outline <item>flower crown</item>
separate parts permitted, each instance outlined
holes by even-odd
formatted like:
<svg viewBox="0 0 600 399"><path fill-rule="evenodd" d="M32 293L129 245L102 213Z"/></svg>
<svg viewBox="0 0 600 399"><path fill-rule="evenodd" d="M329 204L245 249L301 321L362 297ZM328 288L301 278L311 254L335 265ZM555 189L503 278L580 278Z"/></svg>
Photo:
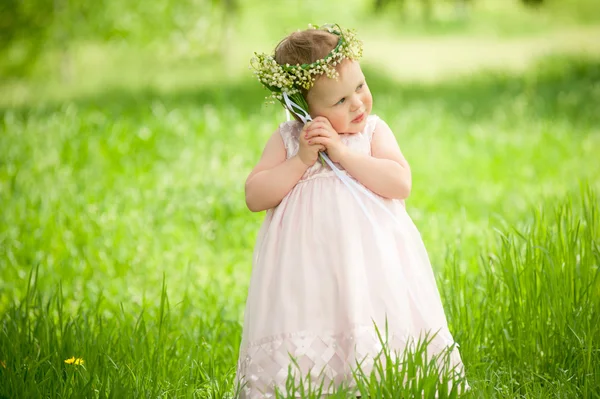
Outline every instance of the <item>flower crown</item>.
<svg viewBox="0 0 600 399"><path fill-rule="evenodd" d="M283 95L285 92L288 97L308 113L308 105L301 91L312 88L317 76L324 75L335 80L340 76L335 67L345 59L357 60L362 57L362 42L357 38L354 30L342 29L338 24L328 24L317 28L309 24L309 29L319 29L336 35L340 38L335 48L325 57L310 64L281 65L276 62L273 55L261 54L256 53L251 60L251 68L255 69L255 74L258 79L272 94L266 98L270 101L277 100L286 106Z"/></svg>

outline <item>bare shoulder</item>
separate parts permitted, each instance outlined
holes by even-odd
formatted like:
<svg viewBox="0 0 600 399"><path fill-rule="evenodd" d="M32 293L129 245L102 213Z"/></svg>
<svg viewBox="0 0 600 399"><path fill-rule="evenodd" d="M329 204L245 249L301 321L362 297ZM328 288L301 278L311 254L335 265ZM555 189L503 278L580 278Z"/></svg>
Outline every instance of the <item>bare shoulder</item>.
<svg viewBox="0 0 600 399"><path fill-rule="evenodd" d="M284 138L285 134L287 134L287 128L281 124L270 136L265 145L260 159L249 175L247 181L256 174L260 172L274 167L284 162L287 157L287 153Z"/></svg>
<svg viewBox="0 0 600 399"><path fill-rule="evenodd" d="M285 160L286 149L285 140L286 142L286 137L293 130L283 122L271 135L267 141L263 150L260 162L262 162L264 158L271 158L275 157L279 158L283 155L283 160Z"/></svg>
<svg viewBox="0 0 600 399"><path fill-rule="evenodd" d="M389 134L393 135L393 133L390 127L386 122L385 120L380 117L375 115L374 117L376 118L373 133L374 137L377 134L381 135L385 135Z"/></svg>
<svg viewBox="0 0 600 399"><path fill-rule="evenodd" d="M401 151L396 137L388 124L382 119L378 117L373 133L373 137L371 143L371 152L374 157L394 160L402 164L407 163Z"/></svg>

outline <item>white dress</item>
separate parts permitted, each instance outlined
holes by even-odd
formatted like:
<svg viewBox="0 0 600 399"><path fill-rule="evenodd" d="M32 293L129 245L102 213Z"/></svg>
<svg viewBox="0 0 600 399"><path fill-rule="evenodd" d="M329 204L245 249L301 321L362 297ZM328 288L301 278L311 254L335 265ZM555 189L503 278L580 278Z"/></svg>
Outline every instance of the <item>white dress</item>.
<svg viewBox="0 0 600 399"><path fill-rule="evenodd" d="M237 371L237 380L242 386L241 398L274 397L274 388L284 392L289 366L304 378L310 373L312 381L323 382L325 387L353 383L352 370L360 360L364 371L369 372L373 359L382 349L374 324L384 335L387 321L389 349L402 351L409 339L423 337L424 333L438 333L428 348L430 352L436 353L453 344L431 266L421 236L406 211L402 201L377 198L395 216L395 220L363 193L358 194L374 221L370 221L350 191L328 166L316 162L276 208L268 210L257 239L254 256ZM376 124L385 122L371 114L362 133L342 135L342 142L354 150L366 154L372 153L370 143ZM286 148L288 158L294 156L299 148L298 136L302 128L302 123L290 121L281 124L279 130ZM451 355L452 363L462 369L460 356L456 348ZM291 363L290 355L296 360L297 366Z"/></svg>

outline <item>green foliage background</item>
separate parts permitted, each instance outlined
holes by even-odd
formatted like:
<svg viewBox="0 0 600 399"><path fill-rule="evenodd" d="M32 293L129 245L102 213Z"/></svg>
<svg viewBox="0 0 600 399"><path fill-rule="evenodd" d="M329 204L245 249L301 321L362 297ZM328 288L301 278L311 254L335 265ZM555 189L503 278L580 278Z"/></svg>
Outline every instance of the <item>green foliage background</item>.
<svg viewBox="0 0 600 399"><path fill-rule="evenodd" d="M249 213L244 204L243 181L260 155L265 141L285 116L279 108L262 105L265 93L246 68L252 51L268 51L286 33L312 23L335 21L357 29L365 41L364 70L375 99L375 112L390 124L413 170L414 189L407 206L428 248L453 334L459 343L474 397L574 397L597 398L600 391L599 347L600 265L598 201L600 136L600 53L593 39L599 15L592 1L547 2L539 9L524 8L519 2L470 1L466 13L457 14L455 1L435 1L431 20L423 22L420 2L392 3L380 14L373 12L373 2L258 2L159 1L148 3L104 1L90 2L2 2L0 109L0 397L231 397L253 246L263 215ZM363 387L374 397L393 397L393 383L379 382ZM431 386L405 392L408 396L433 395ZM69 365L63 361L74 356L84 358L84 366ZM488 46L498 51L491 63L484 63Z"/></svg>

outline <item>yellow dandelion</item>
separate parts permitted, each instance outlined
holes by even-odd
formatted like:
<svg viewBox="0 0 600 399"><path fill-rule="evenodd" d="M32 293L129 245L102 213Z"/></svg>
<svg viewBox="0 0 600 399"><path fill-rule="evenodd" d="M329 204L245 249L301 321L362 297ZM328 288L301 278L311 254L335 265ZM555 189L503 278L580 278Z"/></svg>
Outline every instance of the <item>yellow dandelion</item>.
<svg viewBox="0 0 600 399"><path fill-rule="evenodd" d="M84 362L85 361L81 358L78 358L72 357L70 358L65 360L64 362L68 364L82 365Z"/></svg>

